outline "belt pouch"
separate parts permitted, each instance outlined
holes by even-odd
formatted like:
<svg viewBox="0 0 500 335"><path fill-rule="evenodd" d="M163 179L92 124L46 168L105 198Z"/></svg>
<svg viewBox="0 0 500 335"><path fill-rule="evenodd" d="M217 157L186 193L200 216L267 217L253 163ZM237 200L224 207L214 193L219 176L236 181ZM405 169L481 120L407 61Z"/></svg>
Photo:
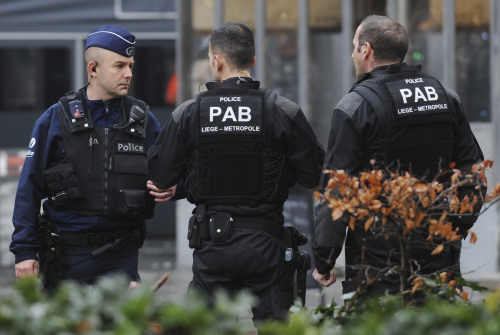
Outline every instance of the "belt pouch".
<svg viewBox="0 0 500 335"><path fill-rule="evenodd" d="M234 227L232 218L230 213L218 212L210 216L209 227L211 239L213 243L227 243L231 237Z"/></svg>
<svg viewBox="0 0 500 335"><path fill-rule="evenodd" d="M200 225L204 222L202 220L201 222L196 219L197 215L195 214L189 219L188 233L187 237L189 242L189 247L193 249L199 249L201 245Z"/></svg>

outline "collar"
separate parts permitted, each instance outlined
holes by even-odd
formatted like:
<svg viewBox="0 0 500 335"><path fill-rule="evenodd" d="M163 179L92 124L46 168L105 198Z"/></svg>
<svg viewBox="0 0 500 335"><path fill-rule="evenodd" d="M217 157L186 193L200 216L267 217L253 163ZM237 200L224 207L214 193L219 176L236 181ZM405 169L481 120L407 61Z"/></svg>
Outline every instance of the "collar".
<svg viewBox="0 0 500 335"><path fill-rule="evenodd" d="M408 65L404 62L400 62L402 63L397 63L386 65L379 66L375 68L370 72L364 73L361 78L357 81L355 85L360 83L365 80L369 79L373 77L377 74L385 72L392 74L403 72L420 72L422 67L421 64L414 66Z"/></svg>
<svg viewBox="0 0 500 335"><path fill-rule="evenodd" d="M122 98L123 97L118 97L110 99L109 101L105 102L102 100L90 100L87 95L86 89L83 90L83 91L85 99L87 104L91 110L107 105L109 107L114 106L117 104L121 104Z"/></svg>
<svg viewBox="0 0 500 335"><path fill-rule="evenodd" d="M235 89L233 88L246 89L259 89L260 82L253 79L249 77L232 77L220 82L212 81L206 83L207 90L211 90L221 88L230 88Z"/></svg>

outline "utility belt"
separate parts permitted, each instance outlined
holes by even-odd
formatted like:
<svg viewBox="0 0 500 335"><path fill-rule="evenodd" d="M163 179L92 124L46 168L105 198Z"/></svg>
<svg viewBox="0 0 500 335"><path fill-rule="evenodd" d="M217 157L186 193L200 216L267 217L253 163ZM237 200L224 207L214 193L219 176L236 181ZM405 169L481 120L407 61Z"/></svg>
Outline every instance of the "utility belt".
<svg viewBox="0 0 500 335"><path fill-rule="evenodd" d="M202 204L197 206L193 216L190 218L188 232L189 248L199 249L203 241L211 241L214 243L228 243L234 230L256 230L265 232L283 241L285 228L281 225L271 220L260 218L253 218L233 216L230 213L206 211L206 205Z"/></svg>
<svg viewBox="0 0 500 335"><path fill-rule="evenodd" d="M118 231L108 232L87 233L67 232L60 232L59 234L63 240L65 245L80 247L85 247L102 246L114 241L127 235L135 236L140 237L140 228L131 229L129 228L125 228Z"/></svg>

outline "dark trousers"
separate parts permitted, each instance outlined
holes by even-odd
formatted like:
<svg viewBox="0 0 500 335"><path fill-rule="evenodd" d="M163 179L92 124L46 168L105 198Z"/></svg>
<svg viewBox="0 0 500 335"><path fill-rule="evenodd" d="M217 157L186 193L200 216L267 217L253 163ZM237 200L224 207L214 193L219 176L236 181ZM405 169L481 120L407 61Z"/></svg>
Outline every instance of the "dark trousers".
<svg viewBox="0 0 500 335"><path fill-rule="evenodd" d="M204 241L199 250L194 250L193 257L193 280L190 285L190 289L196 288L211 297L217 289L223 289L230 292L236 292L243 289L249 290L258 300L257 304L252 309L254 322L271 318L284 319L292 303L291 273L285 263L284 258L283 242L265 232L250 230L235 230L228 243L222 244L217 244L210 241Z"/></svg>
<svg viewBox="0 0 500 335"><path fill-rule="evenodd" d="M92 284L99 279L107 275L114 273L122 273L128 276L131 280L140 281L140 277L138 271L138 250L136 241L130 241L127 245L120 249L116 250L110 250L94 259L90 253L100 247L98 246L86 247L64 246L63 256L68 266L64 271L62 276L58 277L58 281L45 288L49 293L54 291L61 282L65 280L72 280L84 284Z"/></svg>

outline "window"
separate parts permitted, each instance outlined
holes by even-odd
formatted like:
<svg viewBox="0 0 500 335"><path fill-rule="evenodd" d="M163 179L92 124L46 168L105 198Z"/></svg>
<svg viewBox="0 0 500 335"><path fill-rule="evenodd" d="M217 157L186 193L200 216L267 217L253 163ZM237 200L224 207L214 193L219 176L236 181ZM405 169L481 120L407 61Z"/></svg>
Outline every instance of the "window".
<svg viewBox="0 0 500 335"><path fill-rule="evenodd" d="M70 48L27 48L22 47L18 48L0 48L0 62L4 65L2 70L3 74L0 80L0 112L9 111L23 112L37 110L44 110L56 101L70 89L71 77L70 65L71 61L70 52Z"/></svg>

